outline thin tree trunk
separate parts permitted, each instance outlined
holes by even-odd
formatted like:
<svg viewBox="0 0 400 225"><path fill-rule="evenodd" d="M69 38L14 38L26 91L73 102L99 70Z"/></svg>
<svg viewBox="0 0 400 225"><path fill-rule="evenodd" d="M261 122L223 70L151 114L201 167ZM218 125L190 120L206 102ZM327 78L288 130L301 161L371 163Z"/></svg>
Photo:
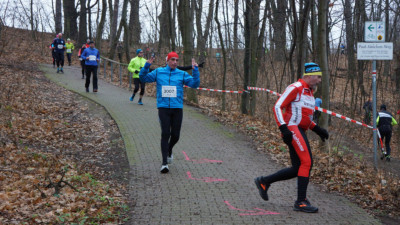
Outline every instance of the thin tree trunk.
<svg viewBox="0 0 400 225"><path fill-rule="evenodd" d="M101 49L102 43L101 43L104 27L106 18L107 6L107 0L102 0L102 7L101 16L99 24L97 28L96 35L96 49L97 47L100 51Z"/></svg>
<svg viewBox="0 0 400 225"><path fill-rule="evenodd" d="M179 1L178 8L178 20L179 26L181 33L184 53L183 56L183 62L185 66L191 64L191 59L193 55L193 19L191 5L191 2L194 8L193 1ZM187 99L191 102L198 103L198 99L197 94L195 89L190 88L186 90L187 94Z"/></svg>
<svg viewBox="0 0 400 225"><path fill-rule="evenodd" d="M318 9L318 42L319 58L320 67L323 73L322 80L322 91L321 89L322 95L322 107L329 110L330 94L329 96L330 84L329 86L330 79L328 59L327 52L328 51L327 46L327 35L326 31L328 26L327 20L328 6L328 1L320 1ZM321 116L320 123L321 127L328 128L328 120L329 118L327 114L322 114Z"/></svg>
<svg viewBox="0 0 400 225"><path fill-rule="evenodd" d="M140 42L141 26L140 27L139 14L139 4L140 0L130 0L130 4L131 8L129 22L129 28L130 38L129 45L134 48L139 46Z"/></svg>
<svg viewBox="0 0 400 225"><path fill-rule="evenodd" d="M86 43L87 35L87 29L86 12L86 0L80 0L80 8L79 25L79 30L78 43Z"/></svg>
<svg viewBox="0 0 400 225"><path fill-rule="evenodd" d="M61 33L62 31L62 19L61 4L61 0L56 0L56 8L55 21L55 25L56 33Z"/></svg>
<svg viewBox="0 0 400 225"><path fill-rule="evenodd" d="M111 21L110 26L110 47L112 50L113 43L116 36L117 29L118 25L119 7L119 0L114 0L113 10L112 17L110 14ZM112 57L113 59L113 56Z"/></svg>
<svg viewBox="0 0 400 225"><path fill-rule="evenodd" d="M226 65L226 54L225 47L222 34L221 27L218 17L219 0L216 0L215 15L215 21L217 25L221 48L223 59L223 73L222 86L222 90L225 90L226 88ZM222 111L225 111L226 103L226 93L222 93Z"/></svg>

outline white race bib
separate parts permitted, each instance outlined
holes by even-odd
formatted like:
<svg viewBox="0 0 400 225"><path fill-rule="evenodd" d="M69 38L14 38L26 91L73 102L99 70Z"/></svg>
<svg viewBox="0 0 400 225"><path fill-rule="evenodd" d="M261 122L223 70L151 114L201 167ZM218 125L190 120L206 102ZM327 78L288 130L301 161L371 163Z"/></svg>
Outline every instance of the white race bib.
<svg viewBox="0 0 400 225"><path fill-rule="evenodd" d="M64 45L59 44L58 47L58 49L63 49L64 47Z"/></svg>
<svg viewBox="0 0 400 225"><path fill-rule="evenodd" d="M94 55L89 55L89 61L96 61L96 56Z"/></svg>
<svg viewBox="0 0 400 225"><path fill-rule="evenodd" d="M162 86L162 97L172 98L176 98L177 96L177 91L176 86Z"/></svg>
<svg viewBox="0 0 400 225"><path fill-rule="evenodd" d="M82 59L83 58L79 57L79 60L82 61Z"/></svg>
<svg viewBox="0 0 400 225"><path fill-rule="evenodd" d="M67 49L67 53L71 53L73 51L71 49Z"/></svg>

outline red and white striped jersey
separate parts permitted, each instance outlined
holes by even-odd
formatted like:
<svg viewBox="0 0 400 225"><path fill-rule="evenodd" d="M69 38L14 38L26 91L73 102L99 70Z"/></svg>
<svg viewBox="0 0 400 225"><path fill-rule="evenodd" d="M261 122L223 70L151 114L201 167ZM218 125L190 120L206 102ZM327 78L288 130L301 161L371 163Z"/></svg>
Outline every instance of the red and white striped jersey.
<svg viewBox="0 0 400 225"><path fill-rule="evenodd" d="M274 109L274 113L276 121L279 126L286 124L290 126L296 125L305 130L309 129L313 129L316 124L313 121L313 115L315 108L315 100L313 95L313 91L305 81L300 78L298 81L288 86L284 92L275 104ZM282 109L286 109L283 114Z"/></svg>

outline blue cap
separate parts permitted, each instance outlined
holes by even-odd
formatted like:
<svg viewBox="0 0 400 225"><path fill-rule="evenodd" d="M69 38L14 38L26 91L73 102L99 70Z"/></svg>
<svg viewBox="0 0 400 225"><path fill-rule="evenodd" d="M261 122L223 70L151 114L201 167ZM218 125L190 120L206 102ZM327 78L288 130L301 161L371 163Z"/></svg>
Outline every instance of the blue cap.
<svg viewBox="0 0 400 225"><path fill-rule="evenodd" d="M320 68L318 64L311 62L309 63L305 63L305 71L304 76L309 75L315 75L322 76L322 73Z"/></svg>
<svg viewBox="0 0 400 225"><path fill-rule="evenodd" d="M141 51L142 53L142 49L137 49L136 52L137 56Z"/></svg>

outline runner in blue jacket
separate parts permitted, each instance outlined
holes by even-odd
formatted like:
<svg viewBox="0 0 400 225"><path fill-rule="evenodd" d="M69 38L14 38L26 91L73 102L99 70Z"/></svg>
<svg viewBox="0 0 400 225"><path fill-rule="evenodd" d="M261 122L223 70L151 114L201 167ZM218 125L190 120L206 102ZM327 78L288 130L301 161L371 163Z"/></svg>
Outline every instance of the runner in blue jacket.
<svg viewBox="0 0 400 225"><path fill-rule="evenodd" d="M89 41L89 48L86 48L81 55L82 60L86 61L85 62L86 79L85 86L86 92L89 92L90 79L92 73L93 75L93 92L97 92L98 90L98 80L97 75L98 63L100 60L100 55L99 50L95 48L95 45L93 41Z"/></svg>
<svg viewBox="0 0 400 225"><path fill-rule="evenodd" d="M200 74L198 68L198 64L192 59L192 76L187 73L187 72L177 69L179 57L176 52L170 52L167 57L167 63L166 67L161 67L156 69L149 73L150 67L154 60L153 57L149 59L139 73L139 77L142 82L150 83L151 82L156 82L157 90L157 105L160 123L161 125L161 149L163 161L160 172L165 173L169 172L168 164L171 164L173 159L172 150L174 146L179 140L183 114L183 86L186 85L192 88L198 88L200 83Z"/></svg>

